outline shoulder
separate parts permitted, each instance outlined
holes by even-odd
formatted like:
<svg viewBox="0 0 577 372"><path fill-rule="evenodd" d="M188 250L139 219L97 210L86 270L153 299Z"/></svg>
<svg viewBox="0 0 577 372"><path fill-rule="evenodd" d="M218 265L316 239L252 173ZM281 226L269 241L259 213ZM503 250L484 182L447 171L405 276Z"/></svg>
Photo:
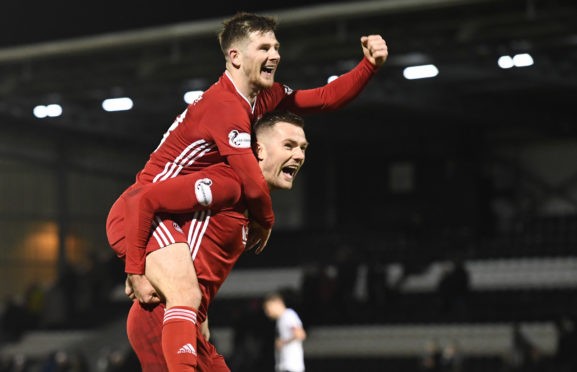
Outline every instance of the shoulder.
<svg viewBox="0 0 577 372"><path fill-rule="evenodd" d="M283 314L283 317L288 321L293 322L295 321L300 322L300 318L296 312L296 311L291 308L287 308Z"/></svg>
<svg viewBox="0 0 577 372"><path fill-rule="evenodd" d="M259 96L265 97L268 96L279 96L277 95L285 96L292 95L295 91L290 87L284 84L279 82L275 82L272 87L262 90Z"/></svg>
<svg viewBox="0 0 577 372"><path fill-rule="evenodd" d="M224 120L239 120L246 116L246 120L250 120L246 109L239 100L239 99L229 92L222 92L208 91L208 90L194 102L190 104L188 109L190 117L201 121L209 120L211 125L217 120L221 122Z"/></svg>

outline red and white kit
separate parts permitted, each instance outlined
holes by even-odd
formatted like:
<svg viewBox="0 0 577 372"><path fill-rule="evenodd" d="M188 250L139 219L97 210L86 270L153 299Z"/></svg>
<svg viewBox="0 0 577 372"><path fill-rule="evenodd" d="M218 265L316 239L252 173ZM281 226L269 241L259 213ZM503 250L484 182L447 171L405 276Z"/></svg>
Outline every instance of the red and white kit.
<svg viewBox="0 0 577 372"><path fill-rule="evenodd" d="M222 163L207 168L196 173L197 180L208 186L205 191L220 199L222 193L227 193L226 202L229 207L222 207L218 210L199 210L193 213L176 215L159 214L154 217L151 237L146 248L146 254L175 243L188 243L202 294L202 300L194 319L195 325L205 321L209 305L245 248L248 231L248 219L245 214L246 206L242 197L240 181L230 166ZM134 301L127 319L127 331L129 340L140 361L144 372L168 372L162 345L163 335L163 324L166 320L165 305L161 304L156 306L144 305ZM195 327L196 334L196 343L182 346L180 353L194 353L197 361L196 371L229 371L223 357L217 353L213 345L204 339L199 327ZM120 239L112 246L116 252L123 252L125 240ZM120 220L115 224L122 225Z"/></svg>
<svg viewBox="0 0 577 372"><path fill-rule="evenodd" d="M145 248L150 234L153 212L159 210L171 213L181 213L187 210L186 200L191 200L192 205L197 205L197 199L189 196L195 193L195 182L182 181L187 187L175 187L166 181L189 175L216 163L228 162L235 171L243 187L243 194L251 216L265 228L272 228L274 217L269 191L251 148L251 123L265 113L276 109L289 110L297 114L307 114L338 109L354 99L362 90L378 70L364 57L355 68L325 86L307 90L293 90L277 82L269 89L264 89L257 97L253 106L236 88L226 72L198 99L179 116L165 134L159 146L151 155L144 168L138 173L136 182L120 198L129 199L138 194L140 187L152 183L156 184L155 205L141 206L138 201L118 202L111 209L107 223L107 231L110 243L115 244L118 240L126 239L125 252L118 252L120 257L126 258L125 272L135 274L144 274ZM117 226L118 221L122 221L125 226ZM175 205L179 207L168 208Z"/></svg>

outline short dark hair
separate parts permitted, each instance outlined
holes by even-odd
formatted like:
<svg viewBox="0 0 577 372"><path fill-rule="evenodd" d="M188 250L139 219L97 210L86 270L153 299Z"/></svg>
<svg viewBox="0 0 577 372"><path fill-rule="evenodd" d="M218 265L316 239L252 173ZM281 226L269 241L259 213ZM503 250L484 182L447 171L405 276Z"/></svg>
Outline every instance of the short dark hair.
<svg viewBox="0 0 577 372"><path fill-rule="evenodd" d="M254 14L245 12L239 12L231 18L223 22L223 29L218 33L218 38L222 51L226 57L228 50L233 43L244 38L248 37L250 33L255 32L265 33L270 31L274 32L276 30L277 22L274 18Z"/></svg>
<svg viewBox="0 0 577 372"><path fill-rule="evenodd" d="M284 304L284 299L280 292L268 292L264 297L262 302L265 303L269 302L270 301L274 301L279 300L283 302Z"/></svg>
<svg viewBox="0 0 577 372"><path fill-rule="evenodd" d="M300 116L289 111L279 111L272 111L265 114L260 118L253 123L253 137L256 138L257 134L262 130L266 128L270 128L274 126L277 122L287 122L296 126L300 127L304 129L304 119Z"/></svg>

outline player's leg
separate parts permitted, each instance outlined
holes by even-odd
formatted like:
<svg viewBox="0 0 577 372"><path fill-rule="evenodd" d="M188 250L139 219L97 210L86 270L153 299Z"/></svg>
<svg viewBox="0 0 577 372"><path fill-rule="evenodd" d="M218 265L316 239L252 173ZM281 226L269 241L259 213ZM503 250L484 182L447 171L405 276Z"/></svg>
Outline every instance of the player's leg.
<svg viewBox="0 0 577 372"><path fill-rule="evenodd" d="M207 340L203 336L201 330L199 326L197 337L198 347L198 363L197 372L231 372L225 361L223 356L217 352L215 347Z"/></svg>
<svg viewBox="0 0 577 372"><path fill-rule="evenodd" d="M125 207L125 201L123 197L119 197L113 204L108 214L106 224L106 231L109 244L119 258L123 258L126 252L125 243L124 215Z"/></svg>
<svg viewBox="0 0 577 372"><path fill-rule="evenodd" d="M146 257L146 277L166 303L166 310L163 317L162 326L162 351L170 372L194 371L197 364L196 340L197 330L197 312L202 296L199 286L186 238L172 220L163 219L153 232L152 245L157 244L163 241L175 242L149 253ZM161 239L156 240L159 234L163 234Z"/></svg>
<svg viewBox="0 0 577 372"><path fill-rule="evenodd" d="M164 305L148 306L140 304L138 301L134 301L127 318L127 333L130 344L138 358L143 372L169 372L163 353L161 341L162 339L162 323L165 309Z"/></svg>

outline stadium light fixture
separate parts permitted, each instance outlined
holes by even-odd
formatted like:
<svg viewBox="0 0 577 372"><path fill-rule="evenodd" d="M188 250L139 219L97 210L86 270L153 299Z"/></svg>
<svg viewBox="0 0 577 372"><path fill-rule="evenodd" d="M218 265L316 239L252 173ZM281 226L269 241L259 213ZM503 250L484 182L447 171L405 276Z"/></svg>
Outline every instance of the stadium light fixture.
<svg viewBox="0 0 577 372"><path fill-rule="evenodd" d="M439 72L438 68L432 64L425 64L427 65L422 65L406 67L403 71L403 75L406 79L410 80L428 78L436 77Z"/></svg>
<svg viewBox="0 0 577 372"><path fill-rule="evenodd" d="M517 54L513 57L506 55L500 57L497 62L500 68L504 69L508 69L514 67L525 67L533 65L534 61L531 55L527 53L520 53L522 54Z"/></svg>
<svg viewBox="0 0 577 372"><path fill-rule="evenodd" d="M121 97L117 98L113 98L105 99L102 103L102 107L105 111L110 112L121 111L125 111L129 110L133 108L133 102L131 98L127 97Z"/></svg>
<svg viewBox="0 0 577 372"><path fill-rule="evenodd" d="M46 106L47 116L50 117L57 117L61 116L63 111L61 106L58 104L50 104Z"/></svg>
<svg viewBox="0 0 577 372"><path fill-rule="evenodd" d="M507 55L499 57L499 58L497 62L499 67L503 69L508 69L514 67L514 65L513 58Z"/></svg>
<svg viewBox="0 0 577 372"><path fill-rule="evenodd" d="M527 53L521 53L523 54L518 54L513 57L513 62L516 67L525 67L533 65L534 61L531 55Z"/></svg>
<svg viewBox="0 0 577 372"><path fill-rule="evenodd" d="M328 76L327 83L330 83L335 80L340 76L337 75L333 75L329 77Z"/></svg>
<svg viewBox="0 0 577 372"><path fill-rule="evenodd" d="M204 91L200 90L196 90L192 91L189 91L184 94L184 100L187 104L191 104L200 97L201 97Z"/></svg>
<svg viewBox="0 0 577 372"><path fill-rule="evenodd" d="M34 116L41 119L44 118L50 117L52 118L61 116L63 111L62 107L58 104L50 104L48 105L38 105L34 107L33 112Z"/></svg>

